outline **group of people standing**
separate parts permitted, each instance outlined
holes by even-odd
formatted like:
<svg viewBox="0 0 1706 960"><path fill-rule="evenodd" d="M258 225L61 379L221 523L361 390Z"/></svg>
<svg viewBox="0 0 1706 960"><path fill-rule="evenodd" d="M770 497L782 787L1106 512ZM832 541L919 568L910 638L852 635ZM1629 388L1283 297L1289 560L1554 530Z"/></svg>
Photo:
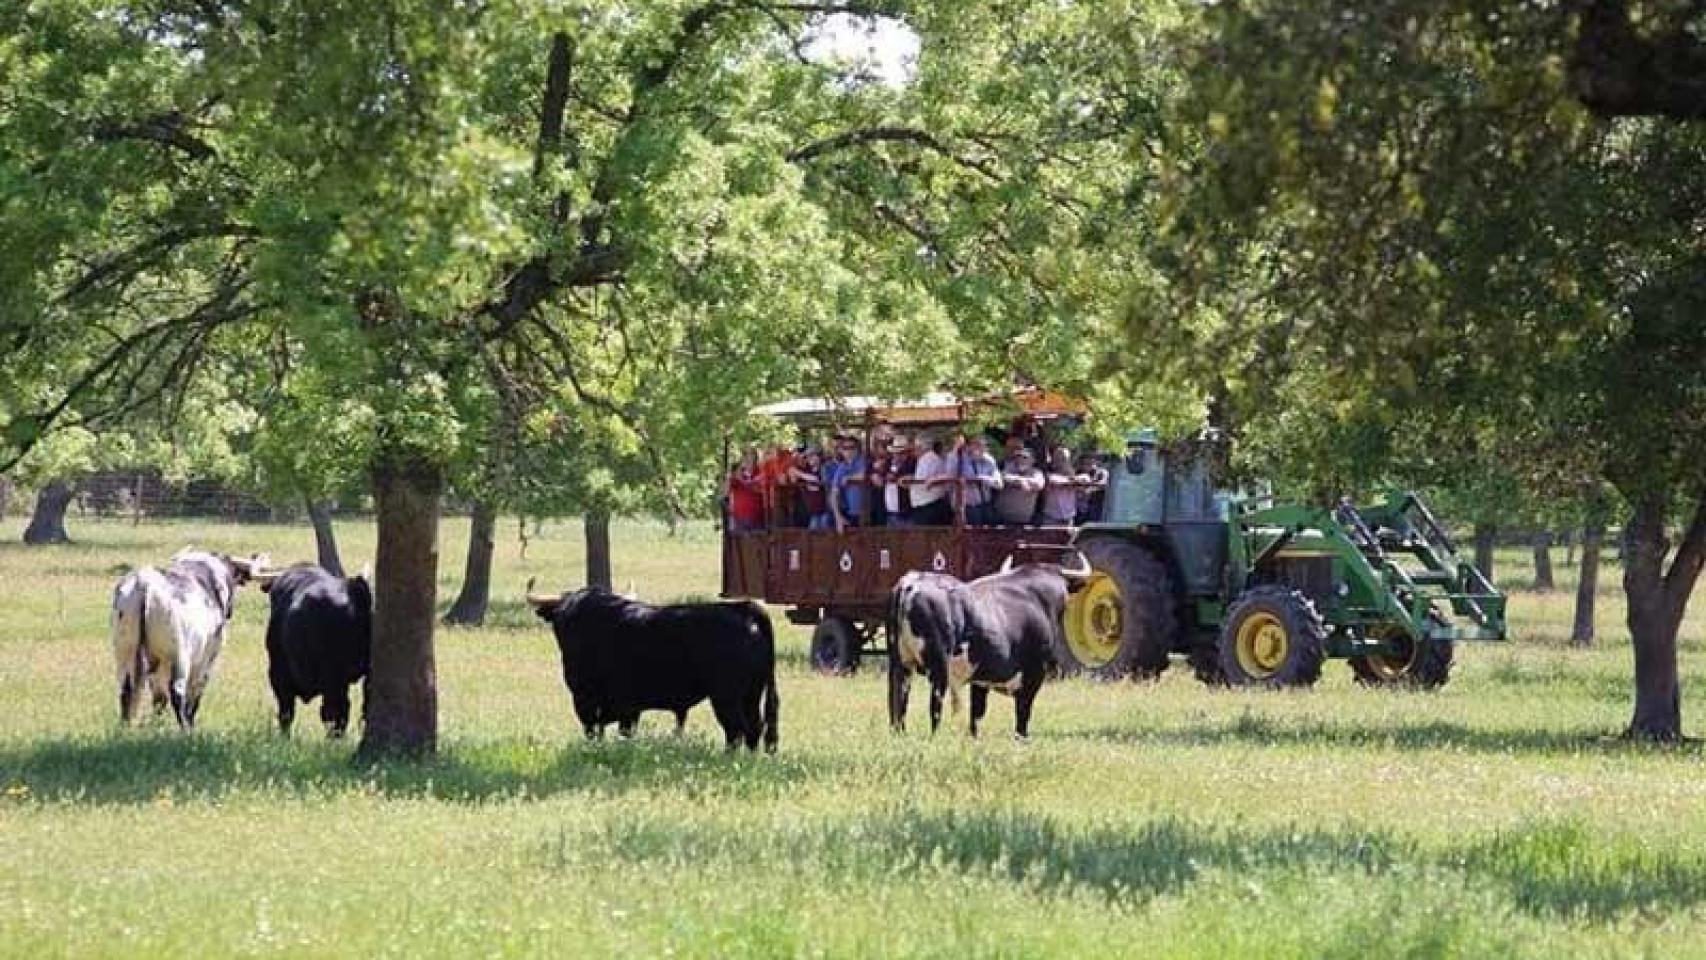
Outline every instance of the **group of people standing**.
<svg viewBox="0 0 1706 960"><path fill-rule="evenodd" d="M885 423L872 429L868 443L851 434L838 434L826 445L777 446L765 455L750 447L729 476L726 489L729 529L740 532L787 526L842 530L862 526L948 526L959 522L975 526L1006 524L1074 525L1098 518L1108 476L1093 453L1076 458L1066 446L1050 446L1034 435L1029 443L1016 431L1006 436L998 462L983 434L921 431L910 438Z"/></svg>

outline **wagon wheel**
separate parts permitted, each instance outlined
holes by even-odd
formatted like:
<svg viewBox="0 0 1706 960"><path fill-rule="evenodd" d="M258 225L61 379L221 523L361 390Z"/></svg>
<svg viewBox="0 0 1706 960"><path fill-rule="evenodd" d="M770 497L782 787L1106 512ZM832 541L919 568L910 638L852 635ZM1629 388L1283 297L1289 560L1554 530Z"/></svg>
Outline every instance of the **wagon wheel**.
<svg viewBox="0 0 1706 960"><path fill-rule="evenodd" d="M846 617L831 615L823 618L813 631L810 655L813 668L819 673L829 675L849 675L857 670L863 639L855 623Z"/></svg>

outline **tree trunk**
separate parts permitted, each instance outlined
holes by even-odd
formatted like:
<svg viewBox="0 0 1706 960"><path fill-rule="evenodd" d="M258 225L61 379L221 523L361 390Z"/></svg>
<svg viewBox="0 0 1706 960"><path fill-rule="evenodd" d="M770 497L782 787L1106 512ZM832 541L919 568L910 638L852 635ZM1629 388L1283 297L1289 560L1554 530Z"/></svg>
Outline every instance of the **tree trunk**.
<svg viewBox="0 0 1706 960"><path fill-rule="evenodd" d="M1552 533L1543 531L1535 534L1532 545L1535 571L1533 589L1540 592L1550 592L1556 589L1551 558L1551 550L1553 538Z"/></svg>
<svg viewBox="0 0 1706 960"><path fill-rule="evenodd" d="M1494 581L1494 550L1497 531L1496 524L1477 523L1474 529L1475 564L1490 583Z"/></svg>
<svg viewBox="0 0 1706 960"><path fill-rule="evenodd" d="M436 688L433 640L436 612L437 540L442 470L424 461L383 458L375 465L374 478L378 520L371 668L364 702L366 722L359 754L366 758L398 755L419 757L436 749Z"/></svg>
<svg viewBox="0 0 1706 960"><path fill-rule="evenodd" d="M0 521L5 520L9 512L10 500L12 489L12 481L6 477L0 477Z"/></svg>
<svg viewBox="0 0 1706 960"><path fill-rule="evenodd" d="M1587 520L1582 537L1578 586L1577 590L1571 644L1578 647L1592 647L1595 637L1595 615L1598 584L1600 555L1605 529L1604 519L1596 516Z"/></svg>
<svg viewBox="0 0 1706 960"><path fill-rule="evenodd" d="M1706 502L1701 503L1667 575L1663 567L1669 546L1665 530L1667 496L1664 490L1637 498L1626 536L1624 586L1628 604L1627 622L1633 639L1635 666L1635 710L1626 735L1632 739L1674 741L1681 738L1680 687L1677 660L1677 633L1701 565L1702 548L1706 539Z"/></svg>
<svg viewBox="0 0 1706 960"><path fill-rule="evenodd" d="M23 535L23 543L31 545L61 544L71 542L65 527L65 516L74 496L74 489L65 481L56 479L50 482L38 492L31 521Z"/></svg>
<svg viewBox="0 0 1706 960"><path fill-rule="evenodd" d="M588 587L599 587L607 590L612 589L611 555L609 535L609 514L602 510L591 510L586 513L583 519L586 553L586 583Z"/></svg>
<svg viewBox="0 0 1706 960"><path fill-rule="evenodd" d="M317 558L318 565L339 578L345 575L335 536L330 503L307 498L307 509L315 537Z"/></svg>
<svg viewBox="0 0 1706 960"><path fill-rule="evenodd" d="M495 543L496 512L485 500L474 503L463 585L459 594L443 620L447 625L483 625L489 602L491 574Z"/></svg>

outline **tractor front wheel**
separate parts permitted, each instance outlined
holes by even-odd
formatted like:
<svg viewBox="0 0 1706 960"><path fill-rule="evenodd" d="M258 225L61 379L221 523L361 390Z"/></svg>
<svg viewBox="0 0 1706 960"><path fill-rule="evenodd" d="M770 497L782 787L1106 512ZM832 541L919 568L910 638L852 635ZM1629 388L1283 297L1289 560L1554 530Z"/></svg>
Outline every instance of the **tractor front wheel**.
<svg viewBox="0 0 1706 960"><path fill-rule="evenodd" d="M1296 687L1313 685L1319 678L1326 651L1326 628L1311 599L1301 592L1280 585L1263 585L1246 590L1232 606L1221 629L1218 647L1221 672L1228 684L1235 686Z"/></svg>
<svg viewBox="0 0 1706 960"><path fill-rule="evenodd" d="M1093 570L1090 580L1069 597L1064 617L1064 643L1055 653L1058 666L1064 674L1082 673L1098 679L1151 678L1165 670L1178 630L1177 601L1166 565L1143 546L1119 539L1100 536L1078 545Z"/></svg>
<svg viewBox="0 0 1706 960"><path fill-rule="evenodd" d="M1448 681L1454 657L1454 644L1449 640L1424 640L1418 643L1400 630L1395 630L1390 643L1394 652L1351 657L1350 664L1358 682L1368 687L1427 690L1440 688Z"/></svg>
<svg viewBox="0 0 1706 960"><path fill-rule="evenodd" d="M842 676L854 673L858 667L862 642L860 632L852 621L844 617L831 615L823 618L814 630L811 642L811 660L813 668L821 674Z"/></svg>

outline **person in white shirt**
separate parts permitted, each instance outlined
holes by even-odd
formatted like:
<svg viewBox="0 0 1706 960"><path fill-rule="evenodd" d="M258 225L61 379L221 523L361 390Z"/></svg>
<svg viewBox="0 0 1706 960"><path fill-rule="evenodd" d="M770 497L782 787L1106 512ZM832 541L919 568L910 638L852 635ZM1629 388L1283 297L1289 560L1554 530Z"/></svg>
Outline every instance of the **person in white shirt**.
<svg viewBox="0 0 1706 960"><path fill-rule="evenodd" d="M965 523L977 526L993 525L997 522L994 502L996 494L1002 487L1001 472L993 457L988 453L985 440L979 435L972 435L966 439L958 464L959 487Z"/></svg>
<svg viewBox="0 0 1706 960"><path fill-rule="evenodd" d="M1001 488L995 499L996 512L1000 522L1007 524L1030 524L1034 519L1039 496L1046 483L1044 476L1034 465L1034 457L1028 449L1020 448L1011 455L1004 467L1001 479Z"/></svg>
<svg viewBox="0 0 1706 960"><path fill-rule="evenodd" d="M954 516L953 487L957 480L957 457L939 438L921 432L917 439L919 453L910 487L912 524L920 526L944 526L952 524Z"/></svg>
<svg viewBox="0 0 1706 960"><path fill-rule="evenodd" d="M1074 524L1078 511L1078 497L1080 488L1089 484L1089 478L1075 473L1071 450L1061 445L1053 450L1049 472L1046 477L1046 488L1042 496L1041 522L1046 525L1069 526Z"/></svg>

